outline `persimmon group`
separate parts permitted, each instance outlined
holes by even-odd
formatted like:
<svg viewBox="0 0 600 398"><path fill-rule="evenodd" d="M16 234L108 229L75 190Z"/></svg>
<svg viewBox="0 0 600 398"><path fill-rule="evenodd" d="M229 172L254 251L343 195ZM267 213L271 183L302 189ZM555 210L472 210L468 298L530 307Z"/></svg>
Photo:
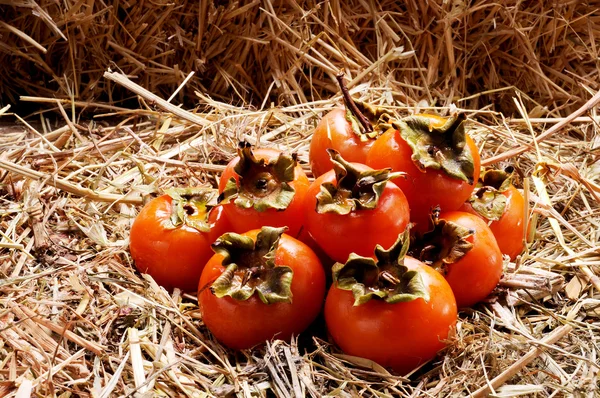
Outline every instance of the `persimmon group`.
<svg viewBox="0 0 600 398"><path fill-rule="evenodd" d="M257 148L240 141L237 151L220 176L218 188L177 189L155 199L142 209L131 228L130 247L135 266L167 289L179 288L189 292L196 291L203 323L219 342L234 350L249 349L274 338L288 340L302 332L323 312L330 337L346 353L371 359L403 375L431 360L452 340L458 309L484 301L496 287L503 272L503 254L514 260L524 249L525 201L512 182L510 171L482 170L478 148L467 132L464 114L443 117L432 114L420 114L399 118L383 109L351 98L342 75L337 75L346 108L334 109L323 117L312 134L307 159L315 181L311 183L296 154L269 148ZM331 283L325 298L328 279Z"/></svg>

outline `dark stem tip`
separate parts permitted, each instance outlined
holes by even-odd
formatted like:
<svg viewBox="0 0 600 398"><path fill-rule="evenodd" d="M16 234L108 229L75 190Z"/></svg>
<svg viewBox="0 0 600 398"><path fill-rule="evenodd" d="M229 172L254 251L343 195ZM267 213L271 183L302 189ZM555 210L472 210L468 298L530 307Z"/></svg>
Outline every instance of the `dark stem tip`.
<svg viewBox="0 0 600 398"><path fill-rule="evenodd" d="M358 120L361 125L365 131L365 133L369 133L373 132L373 126L371 123L358 108L356 104L350 95L349 91L344 81L344 73L340 72L336 77L338 81L339 86L342 93L345 105Z"/></svg>
<svg viewBox="0 0 600 398"><path fill-rule="evenodd" d="M183 207L187 215L192 216L190 215L194 215L195 211L194 207L189 204L187 204L183 206Z"/></svg>
<svg viewBox="0 0 600 398"><path fill-rule="evenodd" d="M250 148L252 146L249 142L245 141L240 141L238 144L238 148L241 149Z"/></svg>

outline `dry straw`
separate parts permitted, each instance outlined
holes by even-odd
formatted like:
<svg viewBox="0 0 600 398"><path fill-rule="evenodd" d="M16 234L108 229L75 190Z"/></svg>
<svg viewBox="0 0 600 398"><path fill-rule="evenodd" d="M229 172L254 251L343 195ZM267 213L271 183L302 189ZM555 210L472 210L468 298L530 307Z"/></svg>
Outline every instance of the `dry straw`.
<svg viewBox="0 0 600 398"><path fill-rule="evenodd" d="M238 396L243 397L402 396L595 397L598 393L600 310L599 133L596 37L598 18L593 7L575 1L545 8L544 3L378 2L201 2L197 3L135 2L45 2L0 0L0 42L2 91L18 107L18 93L47 110L24 120L6 106L0 109L0 250L0 396ZM291 344L275 341L260 349L234 353L217 344L203 325L194 296L167 292L135 271L127 247L129 228L142 203L167 187L215 184L239 140L296 151L305 165L311 129L323 114L342 102L335 88L335 74L342 65L351 79L352 94L403 115L435 105L438 112L447 113L452 103L467 113L471 132L488 163L497 161L514 165L529 204L527 214L532 223L526 251L516 263L507 263L503 280L489 301L461 314L456 336L438 357L410 375L396 376L370 361L341 354L328 340L321 324ZM140 103L133 110L111 100L132 96ZM183 96L196 110L182 104Z"/></svg>
<svg viewBox="0 0 600 398"><path fill-rule="evenodd" d="M352 86L367 77L378 85L391 88L395 98L410 105L422 99L444 106L461 99L462 106L477 110L494 103L498 109L514 111L512 96L515 89L529 95L528 106L540 116L561 117L580 106L588 95L587 88L597 90L599 82L597 36L600 26L600 14L594 2L521 2L506 0L490 1L360 0L202 1L100 1L0 0L0 94L7 103L17 103L20 94L93 102L120 101L131 97L131 92L104 79L103 72L109 68L122 71L152 93L168 99L191 72L195 73L175 98L189 107L195 107L194 90L210 93L212 97L226 102L262 104L264 100L290 105L328 98L337 91L333 78L341 65L352 71Z"/></svg>

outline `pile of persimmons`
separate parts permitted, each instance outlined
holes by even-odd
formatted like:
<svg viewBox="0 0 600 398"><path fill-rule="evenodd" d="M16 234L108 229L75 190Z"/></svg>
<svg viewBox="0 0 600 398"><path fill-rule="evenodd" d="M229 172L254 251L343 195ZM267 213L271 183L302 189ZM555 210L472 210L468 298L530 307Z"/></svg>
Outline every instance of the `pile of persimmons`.
<svg viewBox="0 0 600 398"><path fill-rule="evenodd" d="M130 249L138 271L149 274L165 288L196 292L203 322L219 342L233 349L247 349L274 338L289 339L305 330L323 310L329 336L345 353L370 359L403 375L434 357L450 338L457 321L457 308L472 306L487 297L498 284L503 268L503 254L513 260L524 248L524 198L512 184L510 170L481 170L477 146L465 131L465 117L459 114L446 118L431 114L417 114L402 118L351 98L339 75L345 108L335 109L324 116L312 134L309 156L314 181L309 180L294 154L240 143L237 156L229 163L220 178L219 188L176 188L151 201L141 210L130 231Z"/></svg>

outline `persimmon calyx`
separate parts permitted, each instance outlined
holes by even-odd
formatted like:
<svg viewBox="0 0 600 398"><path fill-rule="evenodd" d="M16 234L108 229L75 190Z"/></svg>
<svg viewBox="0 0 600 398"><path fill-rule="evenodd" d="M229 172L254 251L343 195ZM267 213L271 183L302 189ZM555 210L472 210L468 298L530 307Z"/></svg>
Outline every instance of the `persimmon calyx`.
<svg viewBox="0 0 600 398"><path fill-rule="evenodd" d="M239 162L235 165L234 170L239 177L239 182L233 177L228 180L224 189L219 198L220 203L228 203L233 200L236 205L243 208L253 208L261 213L268 209L285 210L294 198L295 190L290 184L294 180L297 161L296 155L282 153L275 159L268 161L264 159L257 159L253 154L251 144L241 141L238 147Z"/></svg>
<svg viewBox="0 0 600 398"><path fill-rule="evenodd" d="M501 192L507 191L513 182L514 175L514 171L512 165L503 169L484 168L481 172L477 188L482 187L489 187Z"/></svg>
<svg viewBox="0 0 600 398"><path fill-rule="evenodd" d="M390 120L392 127L396 129L411 148L413 152L411 158L416 167L424 172L428 169L442 170L451 177L473 184L475 171L473 155L466 141L465 118L464 114L460 114L449 118L441 125L439 118L426 115L415 115L396 120Z"/></svg>
<svg viewBox="0 0 600 398"><path fill-rule="evenodd" d="M263 227L257 236L256 242L250 237L234 233L227 233L223 235L212 245L212 249L223 257L222 265L227 268L212 284L210 288L213 294L219 298L229 296L236 300L243 301L248 299L255 293L263 303L268 304L287 302L292 303L291 285L294 271L288 266L275 266L275 255L281 236L287 228Z"/></svg>
<svg viewBox="0 0 600 398"><path fill-rule="evenodd" d="M432 226L431 230L423 234L423 236L415 242L416 244L412 254L422 262L432 267L444 275L447 273L447 265L455 263L458 261L472 249L473 244L468 240L475 232L456 223L439 218L440 208L436 207L432 212L431 216Z"/></svg>
<svg viewBox="0 0 600 398"><path fill-rule="evenodd" d="M383 115L387 112L381 108L380 108L359 100L351 99L357 109L369 123L373 127L368 131L361 127L360 119L356 117L351 109L346 104L346 113L345 118L350 123L353 133L359 138L361 142L365 142L376 139L384 130L379 124L380 118Z"/></svg>
<svg viewBox="0 0 600 398"><path fill-rule="evenodd" d="M172 198L171 204L172 208L170 219L171 224L170 227L174 229L184 225L191 227L201 232L210 232L210 224L208 219L211 209L217 205L218 191L212 188L200 187L196 188L169 188L164 192Z"/></svg>
<svg viewBox="0 0 600 398"><path fill-rule="evenodd" d="M343 98L346 110L345 118L350 123L352 130L357 137L359 137L360 141L365 142L377 138L381 131L378 125L379 119L386 112L381 108L377 107L362 101L352 98L344 82L344 74L341 73L336 76Z"/></svg>
<svg viewBox="0 0 600 398"><path fill-rule="evenodd" d="M484 169L481 174L479 181L473 193L468 201L476 212L483 217L489 220L496 221L500 219L504 213L506 209L507 198L503 193L508 190L512 183L512 172L504 170L494 169Z"/></svg>
<svg viewBox="0 0 600 398"><path fill-rule="evenodd" d="M351 291L355 299L354 306L363 304L373 299L379 299L391 304L395 303L412 301L421 298L428 302L429 293L424 284L421 274L417 271L408 269L404 264L404 259L408 249L410 240L407 229L389 249L385 250L379 244L375 249L376 262L373 258L359 256L354 253L350 254L348 261L344 264L336 263L333 267L333 275L334 281L339 289Z"/></svg>
<svg viewBox="0 0 600 398"><path fill-rule="evenodd" d="M317 196L317 211L319 214L331 212L343 215L350 213L357 210L368 210L376 208L380 197L386 185L389 180L404 175L404 173L398 172L392 172L389 168L378 170L359 171L356 167L349 162L345 161L337 151L333 149L327 149L332 161L336 177L337 184L329 183L323 183Z"/></svg>

